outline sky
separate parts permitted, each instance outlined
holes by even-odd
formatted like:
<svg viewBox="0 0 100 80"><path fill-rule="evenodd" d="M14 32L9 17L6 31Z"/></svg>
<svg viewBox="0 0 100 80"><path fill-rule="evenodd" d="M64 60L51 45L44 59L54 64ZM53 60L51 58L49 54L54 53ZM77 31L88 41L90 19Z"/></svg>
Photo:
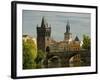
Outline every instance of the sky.
<svg viewBox="0 0 100 80"><path fill-rule="evenodd" d="M90 30L91 24L90 26L91 22L90 24L91 18L91 14L89 13L78 13L72 12L74 13L70 12L61 12L47 11L49 12L45 11L41 11L27 10L23 10L22 15L22 31L23 35L29 35L36 38L37 36L36 31L37 23L39 27L40 26L41 26L42 17L44 16L45 17L48 24L49 25L51 25L51 37L56 40L59 41L64 40L64 34L66 30L66 26L68 21L69 21L70 27L70 31L72 34L72 38L74 39L77 35L81 41L83 38L83 34L85 34L89 36L91 35L91 30L90 32L91 28Z"/></svg>

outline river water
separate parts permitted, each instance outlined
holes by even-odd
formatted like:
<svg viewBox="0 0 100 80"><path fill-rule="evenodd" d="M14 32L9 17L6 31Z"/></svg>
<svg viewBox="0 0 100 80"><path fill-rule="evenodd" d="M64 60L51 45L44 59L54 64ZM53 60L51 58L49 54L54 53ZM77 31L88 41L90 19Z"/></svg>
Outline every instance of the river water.
<svg viewBox="0 0 100 80"><path fill-rule="evenodd" d="M42 65L42 68L54 68L67 67L74 67L83 66L82 63L83 62L75 62L63 63L62 65L61 61L57 62L58 61L48 61L48 64L46 65ZM63 65L64 63L64 67Z"/></svg>

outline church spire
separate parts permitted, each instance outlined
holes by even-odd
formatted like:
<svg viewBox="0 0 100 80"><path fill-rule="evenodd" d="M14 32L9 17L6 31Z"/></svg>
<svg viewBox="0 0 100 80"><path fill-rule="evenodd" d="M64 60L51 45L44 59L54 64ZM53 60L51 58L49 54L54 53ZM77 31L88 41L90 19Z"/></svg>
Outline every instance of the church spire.
<svg viewBox="0 0 100 80"><path fill-rule="evenodd" d="M44 16L42 18L41 27L48 27L48 22L47 24L46 20Z"/></svg>
<svg viewBox="0 0 100 80"><path fill-rule="evenodd" d="M66 33L70 33L70 25L68 20L67 22L66 29Z"/></svg>
<svg viewBox="0 0 100 80"><path fill-rule="evenodd" d="M71 39L72 35L70 32L70 26L69 21L67 21L66 30L66 32L64 34L64 40L68 40L67 41Z"/></svg>

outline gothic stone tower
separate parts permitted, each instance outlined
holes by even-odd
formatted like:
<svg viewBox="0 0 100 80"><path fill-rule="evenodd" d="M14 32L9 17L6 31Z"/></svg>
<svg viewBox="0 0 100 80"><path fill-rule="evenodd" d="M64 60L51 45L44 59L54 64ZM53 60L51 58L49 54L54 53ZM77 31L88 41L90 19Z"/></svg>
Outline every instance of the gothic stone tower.
<svg viewBox="0 0 100 80"><path fill-rule="evenodd" d="M48 23L46 21L45 17L42 17L41 28L40 26L39 28L37 24L37 45L38 50L41 50L45 52L47 47L49 47L50 40L51 32L51 27L48 27Z"/></svg>
<svg viewBox="0 0 100 80"><path fill-rule="evenodd" d="M70 32L70 25L68 20L66 27L66 32L64 34L64 39L65 41L69 41L71 38L72 34Z"/></svg>

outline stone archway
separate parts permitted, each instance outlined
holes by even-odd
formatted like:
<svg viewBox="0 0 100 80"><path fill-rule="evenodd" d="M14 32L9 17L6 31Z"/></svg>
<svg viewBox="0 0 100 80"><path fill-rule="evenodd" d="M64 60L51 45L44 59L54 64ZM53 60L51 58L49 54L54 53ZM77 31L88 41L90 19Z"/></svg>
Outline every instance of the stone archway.
<svg viewBox="0 0 100 80"><path fill-rule="evenodd" d="M80 54L77 54L73 56L69 59L69 65L70 67L74 67L81 66L81 59Z"/></svg>
<svg viewBox="0 0 100 80"><path fill-rule="evenodd" d="M55 56L51 57L48 61L48 67L52 67L53 68L57 67L61 67L61 58L58 56Z"/></svg>

